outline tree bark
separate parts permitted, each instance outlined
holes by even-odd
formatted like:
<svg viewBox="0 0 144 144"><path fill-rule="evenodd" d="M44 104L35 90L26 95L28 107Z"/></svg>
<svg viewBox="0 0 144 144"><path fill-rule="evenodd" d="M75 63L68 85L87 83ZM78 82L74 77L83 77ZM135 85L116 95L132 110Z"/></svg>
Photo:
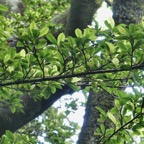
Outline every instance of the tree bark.
<svg viewBox="0 0 144 144"><path fill-rule="evenodd" d="M92 90L90 90L86 106L85 114L84 119L84 121L79 138L77 142L77 144L99 144L97 136L94 135L96 129L99 125L98 121L97 120L99 117L100 112L96 109L96 105L104 110L108 110L112 108L113 106L113 96L106 92L107 91L102 91L102 90L97 93L96 93Z"/></svg>
<svg viewBox="0 0 144 144"><path fill-rule="evenodd" d="M139 23L144 15L144 0L127 0L129 1L123 0L114 0L113 7L113 17L115 21L116 25L122 23L123 23L127 25L131 24L132 23Z"/></svg>
<svg viewBox="0 0 144 144"><path fill-rule="evenodd" d="M66 31L65 32L67 36L75 36L75 29L78 28L82 30L86 28L87 26L91 24L93 16L98 8L99 8L104 0L96 0L98 1L94 0L71 0L71 6L69 15L68 20L66 27Z"/></svg>

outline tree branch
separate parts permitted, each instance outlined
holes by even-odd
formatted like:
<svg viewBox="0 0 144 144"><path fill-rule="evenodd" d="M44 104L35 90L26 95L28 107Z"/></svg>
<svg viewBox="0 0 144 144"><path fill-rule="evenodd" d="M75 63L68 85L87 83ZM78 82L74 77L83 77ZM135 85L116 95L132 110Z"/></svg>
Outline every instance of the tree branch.
<svg viewBox="0 0 144 144"><path fill-rule="evenodd" d="M111 73L115 73L125 71L129 71L137 69L143 69L144 64L140 64L138 65L132 66L131 68L121 69L117 69L101 70L97 70L85 72L74 74L65 75L59 76L54 76L42 78L39 78L30 80L28 79L20 80L12 82L0 83L0 87L5 86L14 85L23 84L30 83L34 83L48 81L52 81L68 78L81 77L85 77L85 76L94 74Z"/></svg>
<svg viewBox="0 0 144 144"><path fill-rule="evenodd" d="M0 136L2 136L5 132L5 130L9 130L13 132L14 132L32 120L41 114L48 108L53 105L55 101L56 101L61 97L66 94L72 94L74 91L70 88L68 86L64 86L61 90L59 88L56 93L51 96L47 99L42 99L38 101L36 101L32 98L29 96L22 96L21 98L23 102L22 102L24 106L24 113L20 112L12 113L9 108L1 108L0 106Z"/></svg>

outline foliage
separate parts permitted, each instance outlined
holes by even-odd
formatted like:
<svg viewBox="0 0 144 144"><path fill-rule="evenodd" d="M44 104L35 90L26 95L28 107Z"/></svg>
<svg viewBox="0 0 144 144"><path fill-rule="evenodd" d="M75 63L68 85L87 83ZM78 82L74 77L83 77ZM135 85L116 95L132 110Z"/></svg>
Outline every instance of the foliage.
<svg viewBox="0 0 144 144"><path fill-rule="evenodd" d="M17 144L28 144L26 143L32 144L37 142L34 137L29 137L28 135L15 133L16 134L11 133L10 131L6 131L5 135L3 135L0 141L1 144L3 143L10 144L14 144L12 143Z"/></svg>
<svg viewBox="0 0 144 144"><path fill-rule="evenodd" d="M74 142L70 139L73 134L75 133L78 128L77 124L69 120L68 119L67 125L64 121L65 118L65 120L67 119L67 115L66 114L61 112L60 114L58 111L58 109L54 108L50 108L45 112L38 118L34 120L30 123L22 128L23 129L18 130L18 133L28 135L31 137L35 137L35 139L38 139L38 137L43 137L45 141L53 144L57 143L61 144L68 143L72 143Z"/></svg>
<svg viewBox="0 0 144 144"><path fill-rule="evenodd" d="M24 18L17 14L12 14L13 19L6 18L1 15L0 28L0 45L0 100L4 107L9 107L13 113L19 111L23 112L23 106L21 103L20 96L26 94L33 97L36 100L43 98L47 99L50 95L55 93L57 89L61 89L65 83L75 90L79 90L83 86L88 91L91 87L96 91L103 89L116 97L115 102L115 106L109 111L107 113L99 107L97 107L101 114L99 119L100 127L96 130L95 134L99 136L99 143L125 143L132 143L137 135L143 140L144 128L143 130L144 122L143 116L144 112L143 108L144 106L143 91L144 81L143 83L144 43L144 24L142 23L136 25L132 24L127 27L123 24L116 26L112 23L106 22L107 30L101 30L97 23L92 27L87 28L83 32L79 29L75 30L76 37L66 37L64 33L60 33L56 39L53 33L62 25L56 25L49 20L55 15L54 9L57 9L57 12L61 12L67 5L67 1L59 1L60 5L58 10L58 3L55 1L46 2L42 0L32 1L25 0L27 7ZM30 125L30 128L28 125L23 128L20 133L13 134L7 130L6 134L0 139L4 143L19 142L23 143L23 141L33 143L37 141L32 137L28 138L27 135L36 134L35 137L44 135L41 131L44 128L47 141L54 143L64 143L65 139L69 139L71 135L75 132L74 128L78 126L71 122L72 127L64 125L62 120L66 117L62 114L58 115L55 109L51 109L42 116L43 118L41 124L38 119L34 120ZM11 36L18 38L17 49L8 47L7 40ZM127 87L131 87L133 91L130 93L123 91L121 91ZM112 127L105 127L104 123L108 118ZM49 119L45 116L48 115ZM87 82L89 83L87 87Z"/></svg>

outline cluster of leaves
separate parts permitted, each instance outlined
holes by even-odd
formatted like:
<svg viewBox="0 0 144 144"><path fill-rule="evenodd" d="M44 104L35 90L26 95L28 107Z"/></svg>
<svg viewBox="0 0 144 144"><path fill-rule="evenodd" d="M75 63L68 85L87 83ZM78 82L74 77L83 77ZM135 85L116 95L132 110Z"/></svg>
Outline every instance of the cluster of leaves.
<svg viewBox="0 0 144 144"><path fill-rule="evenodd" d="M112 63L118 70L119 68L120 72L116 71L106 75L103 75L107 79L103 79L103 82L100 81L99 87L100 87L106 91L110 94L116 97L113 108L107 112L99 107L95 107L100 113L100 117L98 120L99 124L99 128L96 129L95 134L98 139L97 140L98 143L105 143L109 144L114 143L137 143L137 141L143 144L144 136L143 138L144 132L143 128L144 124L144 103L143 86L144 86L142 78L143 78L143 46L144 42L143 38L143 23L136 25L131 24L129 27L125 27L125 25L120 25L113 28L106 22L107 27L109 28L108 33L110 34L104 33L106 34L104 38L105 45L107 45L108 51L106 52L101 51L103 59L105 59L109 57L110 63L103 66L109 66L108 68L113 69ZM127 92L123 90L128 87L132 89ZM96 88L97 84L94 84L93 88ZM113 41L108 43L107 40ZM111 33L110 31L111 30L115 33ZM99 78L100 74L99 76L96 78ZM137 136L139 137L137 140Z"/></svg>
<svg viewBox="0 0 144 144"><path fill-rule="evenodd" d="M100 77L100 81L99 87L105 90L110 94L116 97L113 108L107 112L99 107L95 107L100 111L100 118L97 120L100 124L98 129L97 127L95 134L98 139L98 143L108 143L106 144L113 143L133 143L137 141L136 137L139 136L140 143L143 143L143 137L144 131L143 127L144 121L143 114L144 116L144 110L143 87L143 79L142 81L143 73L143 46L144 42L143 38L143 23L136 25L131 24L129 27L125 27L125 25L120 25L113 28L107 22L105 23L109 29L105 36L104 45L108 46L104 47L102 42L103 49L104 48L107 48L107 52L102 53L104 50L101 51L103 59L107 59L108 58L110 62L103 66L113 69L115 65L115 69L120 70L120 72L114 71L108 74L101 74L105 77ZM131 91L127 92L123 90L128 87L131 88ZM93 87L94 88L99 85L94 84ZM112 30L114 33L109 32ZM102 78L104 82L101 82ZM99 78L100 75L96 77Z"/></svg>
<svg viewBox="0 0 144 144"><path fill-rule="evenodd" d="M144 117L143 119L144 111L144 102L143 95L140 91L135 88L133 88L133 92L131 93L123 92L119 90L111 89L112 90L111 93L113 93L116 97L117 95L117 99L115 99L113 108L107 112L106 112L102 109L98 107L95 107L99 110L100 114L100 119L99 117L98 121L100 124L99 128L96 129L95 135L99 137L98 142L99 143L108 143L106 144L115 143L132 143L137 141L136 137L139 136L140 139L141 137L141 143L143 143L143 139L144 129L143 130L144 122ZM106 124L108 120L108 125L105 125L105 122Z"/></svg>
<svg viewBox="0 0 144 144"><path fill-rule="evenodd" d="M1 17L1 22L0 26L1 30L0 36L1 35L0 41L1 45L1 56L0 81L11 83L13 81L17 81L27 79L34 77L44 77L45 73L48 75L53 75L57 72L57 67L52 63L57 61L58 57L55 57L55 50L50 51L49 55L47 55L48 48L46 48L47 42L43 36L48 33L49 29L53 32L55 26L50 22L50 18L54 15L54 6L56 2L46 2L42 0L40 1L25 1L26 6L28 6L25 13L25 17L22 17L18 14L11 14L12 19L8 19L2 16ZM9 106L14 113L17 109L18 110L22 111L22 106L20 103L19 96L23 94L29 94L29 91L36 89L32 96L35 98L42 97L42 95L47 99L51 94L56 92L56 88L61 88L61 85L57 82L52 82L44 83L45 87L42 91L40 96L36 97L35 96L37 92L38 87L42 87L40 85L36 87L35 82L31 84L15 86L11 87L11 84L5 88L1 87L1 101L3 102L3 106L5 107ZM17 49L8 47L9 42L8 40L11 35L14 40L17 36L20 40L17 44ZM34 58L32 55L35 50L33 48L36 46L37 51L42 50L39 54L36 51ZM6 6L1 6L0 9L2 12L7 10ZM46 68L44 63L51 63L52 65ZM39 55L42 58L39 61ZM65 5L61 2L60 0L61 5ZM11 95L16 95L12 98ZM40 72L38 69L40 65ZM27 48L24 51L23 48ZM49 11L46 13L47 9ZM39 26L36 26L36 22L37 24ZM18 61L21 59L23 61ZM40 26L41 30L39 31ZM46 70L49 69L49 72ZM65 4L67 4L65 0ZM32 48L31 50L28 48ZM39 62L39 66L37 65ZM10 43L11 46L11 40Z"/></svg>
<svg viewBox="0 0 144 144"><path fill-rule="evenodd" d="M13 144L11 143L18 144L28 144L26 143L32 144L37 143L36 139L33 137L29 137L28 135L24 134L20 134L16 133L14 134L9 131L6 131L5 136L4 134L0 140L0 143Z"/></svg>
<svg viewBox="0 0 144 144"><path fill-rule="evenodd" d="M64 119L67 119L67 115L61 112L60 114L58 111L58 109L54 108L50 108L39 117L38 118L34 120L30 123L25 126L16 133L18 133L26 135L29 135L29 137L35 137L35 139L38 139L38 137L43 137L45 141L53 144L57 143L62 144L66 144L73 143L73 141L69 138L71 138L78 128L78 125L75 123L69 120L67 124L65 124Z"/></svg>

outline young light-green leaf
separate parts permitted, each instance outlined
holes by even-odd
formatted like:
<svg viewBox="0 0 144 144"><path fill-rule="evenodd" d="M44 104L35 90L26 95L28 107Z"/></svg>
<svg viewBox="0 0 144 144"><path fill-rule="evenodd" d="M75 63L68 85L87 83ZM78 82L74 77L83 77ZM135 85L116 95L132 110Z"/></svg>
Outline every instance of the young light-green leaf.
<svg viewBox="0 0 144 144"><path fill-rule="evenodd" d="M33 20L30 25L30 30L35 29L37 29L37 26L35 22Z"/></svg>
<svg viewBox="0 0 144 144"><path fill-rule="evenodd" d="M39 37L43 36L47 34L49 30L48 27L42 27L44 28L40 29L40 36Z"/></svg>
<svg viewBox="0 0 144 144"><path fill-rule="evenodd" d="M82 32L78 27L75 31L76 36L80 38L82 38L83 34L82 36Z"/></svg>
<svg viewBox="0 0 144 144"><path fill-rule="evenodd" d="M65 34L64 33L60 33L57 40L57 45L60 46L60 43L64 41L65 39Z"/></svg>
<svg viewBox="0 0 144 144"><path fill-rule="evenodd" d="M119 65L119 61L116 57L112 59L112 63L117 67Z"/></svg>
<svg viewBox="0 0 144 144"><path fill-rule="evenodd" d="M25 57L26 55L26 53L24 49L23 48L20 52L20 56Z"/></svg>
<svg viewBox="0 0 144 144"><path fill-rule="evenodd" d="M115 124L117 123L116 119L112 113L108 112L107 114L110 120Z"/></svg>
<svg viewBox="0 0 144 144"><path fill-rule="evenodd" d="M114 53L115 49L115 47L112 43L106 42L107 46L108 45L110 53Z"/></svg>

